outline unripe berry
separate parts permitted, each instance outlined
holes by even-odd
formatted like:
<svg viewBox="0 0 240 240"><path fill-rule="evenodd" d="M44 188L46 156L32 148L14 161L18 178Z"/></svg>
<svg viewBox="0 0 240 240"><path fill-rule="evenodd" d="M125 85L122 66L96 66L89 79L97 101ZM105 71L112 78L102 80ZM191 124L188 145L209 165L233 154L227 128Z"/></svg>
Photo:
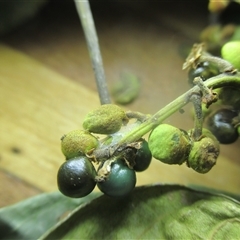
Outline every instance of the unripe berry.
<svg viewBox="0 0 240 240"><path fill-rule="evenodd" d="M94 149L98 147L99 141L98 143L98 139L88 132L84 130L73 130L61 138L61 147L62 151L66 158L67 159L73 158L78 156L82 156L88 153L89 151Z"/></svg>
<svg viewBox="0 0 240 240"><path fill-rule="evenodd" d="M112 134L118 131L119 131L123 124L125 124L129 121L126 115L124 110L118 106L113 104L104 104L106 105L101 105L99 108L92 111L88 113L84 120L83 124L83 128L91 132L99 134Z"/></svg>
<svg viewBox="0 0 240 240"><path fill-rule="evenodd" d="M161 124L152 131L149 137L149 141L148 144L153 157L165 163L170 164L182 164L187 159L189 151L190 151L191 143L189 137L186 132L175 127L167 124Z"/></svg>
<svg viewBox="0 0 240 240"><path fill-rule="evenodd" d="M198 141L194 142L190 152L189 155L187 162L188 167L190 167L194 170L200 173L206 173L211 170L211 169L216 163L220 150L219 143L215 137L209 130L205 129L203 129L202 138Z"/></svg>
<svg viewBox="0 0 240 240"><path fill-rule="evenodd" d="M240 70L240 41L231 41L229 42L228 42L224 45L223 46L221 50L221 54L224 59L228 61L236 68Z"/></svg>

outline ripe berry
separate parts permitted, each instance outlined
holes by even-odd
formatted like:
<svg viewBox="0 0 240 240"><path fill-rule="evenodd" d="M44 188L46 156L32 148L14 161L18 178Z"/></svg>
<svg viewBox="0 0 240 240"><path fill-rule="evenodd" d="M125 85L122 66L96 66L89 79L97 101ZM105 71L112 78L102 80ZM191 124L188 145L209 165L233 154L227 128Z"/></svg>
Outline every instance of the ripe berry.
<svg viewBox="0 0 240 240"><path fill-rule="evenodd" d="M92 192L96 184L95 180L96 172L94 167L88 158L81 156L82 157L77 157L69 160L63 163L60 167L58 171L57 178L58 187L61 193L69 197L76 198L80 198L85 196Z"/></svg>
<svg viewBox="0 0 240 240"><path fill-rule="evenodd" d="M208 117L206 122L207 126L208 129L213 133L220 143L225 144L230 144L234 142L238 139L238 133L237 129L233 126L232 122L233 118L234 118L238 115L236 111L227 108L223 108L217 110Z"/></svg>
<svg viewBox="0 0 240 240"><path fill-rule="evenodd" d="M151 152L148 146L148 143L145 139L144 141L143 139L141 148L137 150L135 157L135 164L133 168L136 171L140 172L146 170L149 166L151 162L152 156Z"/></svg>
<svg viewBox="0 0 240 240"><path fill-rule="evenodd" d="M210 78L219 74L219 71L217 67L210 63L206 61L199 64L199 66L195 69L190 69L188 73L188 81L190 85L194 85L193 82L194 78L197 77L201 77L203 80L204 81Z"/></svg>
<svg viewBox="0 0 240 240"><path fill-rule="evenodd" d="M109 174L105 180L97 183L98 188L105 194L112 197L122 197L127 195L134 189L136 182L136 174L134 170L129 168L125 163L123 159L119 159L111 163L111 169Z"/></svg>

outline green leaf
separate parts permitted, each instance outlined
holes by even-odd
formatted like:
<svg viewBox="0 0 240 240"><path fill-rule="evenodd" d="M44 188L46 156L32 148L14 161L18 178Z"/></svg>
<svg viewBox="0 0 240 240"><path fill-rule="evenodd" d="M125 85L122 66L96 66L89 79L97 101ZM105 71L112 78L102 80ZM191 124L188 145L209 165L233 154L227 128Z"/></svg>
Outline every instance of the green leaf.
<svg viewBox="0 0 240 240"><path fill-rule="evenodd" d="M14 239L21 240L21 239L28 240L37 239L43 234L50 228L55 225L58 221L69 213L74 209L80 205L86 202L91 200L100 194L91 194L84 198L78 199L74 199L68 198L64 196L58 192L53 193L47 193L36 196L23 201L18 203L11 206L0 209L0 238L5 240L9 239L14 240Z"/></svg>
<svg viewBox="0 0 240 240"><path fill-rule="evenodd" d="M93 200L92 202L75 210L72 215L40 239L124 239L240 239L240 203L236 200L230 198L224 195L201 192L185 187L174 185L156 185L149 187L142 187L136 188L130 196L123 199L116 199L103 196Z"/></svg>
<svg viewBox="0 0 240 240"><path fill-rule="evenodd" d="M233 198L238 201L240 201L240 195L238 194L237 194L230 192L218 189L215 189L204 186L197 185L193 184L189 184L188 187L190 187L192 189L203 192L207 192L213 194L220 194Z"/></svg>

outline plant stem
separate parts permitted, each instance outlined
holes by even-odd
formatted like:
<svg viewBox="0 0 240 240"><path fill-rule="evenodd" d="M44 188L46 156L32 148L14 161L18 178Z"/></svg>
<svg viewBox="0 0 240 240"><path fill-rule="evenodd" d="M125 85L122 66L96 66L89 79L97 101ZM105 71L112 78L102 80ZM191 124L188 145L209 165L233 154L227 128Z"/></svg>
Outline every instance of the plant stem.
<svg viewBox="0 0 240 240"><path fill-rule="evenodd" d="M197 94L193 94L190 99L193 104L194 108L194 128L192 133L192 137L194 141L198 141L202 134L203 117L202 110L202 100L201 95L196 93Z"/></svg>
<svg viewBox="0 0 240 240"><path fill-rule="evenodd" d="M88 47L89 53L91 58L93 69L95 74L95 78L98 90L101 105L102 104L107 104L111 102L110 97L108 90L105 76L104 71L102 59L98 42L98 39L90 7L88 0L74 0L82 25L86 40Z"/></svg>
<svg viewBox="0 0 240 240"><path fill-rule="evenodd" d="M195 86L181 96L180 96L170 103L153 115L147 119L147 120L131 131L126 135L119 141L118 146L131 143L136 141L149 132L164 121L164 120L183 107L191 100L191 96L196 93L200 93L201 89L197 86ZM222 87L227 86L240 86L240 73L237 73L233 75L225 74L221 74L211 78L204 82L204 85L208 87L213 89Z"/></svg>

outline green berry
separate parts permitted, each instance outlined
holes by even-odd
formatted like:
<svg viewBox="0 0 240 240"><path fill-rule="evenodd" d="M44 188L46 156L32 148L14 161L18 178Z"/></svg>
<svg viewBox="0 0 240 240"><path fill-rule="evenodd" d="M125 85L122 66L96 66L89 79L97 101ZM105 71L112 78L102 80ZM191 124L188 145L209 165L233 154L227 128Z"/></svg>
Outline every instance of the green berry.
<svg viewBox="0 0 240 240"><path fill-rule="evenodd" d="M175 127L167 124L161 124L152 131L149 137L149 143L148 141L150 151L151 151L153 157L165 163L170 164L182 164L187 159L189 151L190 151L191 143L189 137L186 132Z"/></svg>
<svg viewBox="0 0 240 240"><path fill-rule="evenodd" d="M141 148L137 150L134 161L135 161L135 165L134 165L133 169L138 172L146 170L149 166L151 162L152 156L152 154L148 146L148 142L146 140L142 140L142 144Z"/></svg>
<svg viewBox="0 0 240 240"><path fill-rule="evenodd" d="M88 113L84 120L83 124L83 128L91 132L101 134L112 134L118 131L119 131L123 124L125 124L129 121L126 115L124 110L118 106L113 104L104 104L106 105L101 105L99 108Z"/></svg>
<svg viewBox="0 0 240 240"><path fill-rule="evenodd" d="M203 128L203 132L202 137L199 141L194 142L190 152L189 155L187 162L188 167L192 168L194 170L199 173L206 173L210 171L212 167L216 164L217 159L219 155L220 150L219 143L215 137L209 130Z"/></svg>
<svg viewBox="0 0 240 240"><path fill-rule="evenodd" d="M73 158L78 156L82 156L89 152L90 151L98 147L99 141L98 143L98 139L88 132L84 130L73 130L61 138L61 149L67 160L68 159Z"/></svg>
<svg viewBox="0 0 240 240"><path fill-rule="evenodd" d="M69 160L63 163L60 167L58 171L57 177L57 181L58 187L61 193L69 197L76 198L80 198L85 196L92 192L96 184L95 179L96 173L95 169L93 165L88 158L81 156L82 157L77 157Z"/></svg>
<svg viewBox="0 0 240 240"><path fill-rule="evenodd" d="M105 194L112 197L122 197L128 195L134 189L136 182L136 174L134 170L129 168L125 163L123 159L119 159L111 163L111 168L110 172L105 180L102 181L97 183L98 188Z"/></svg>
<svg viewBox="0 0 240 240"><path fill-rule="evenodd" d="M221 54L223 58L231 63L235 68L240 69L240 41L230 41L223 45L222 49L221 50Z"/></svg>

